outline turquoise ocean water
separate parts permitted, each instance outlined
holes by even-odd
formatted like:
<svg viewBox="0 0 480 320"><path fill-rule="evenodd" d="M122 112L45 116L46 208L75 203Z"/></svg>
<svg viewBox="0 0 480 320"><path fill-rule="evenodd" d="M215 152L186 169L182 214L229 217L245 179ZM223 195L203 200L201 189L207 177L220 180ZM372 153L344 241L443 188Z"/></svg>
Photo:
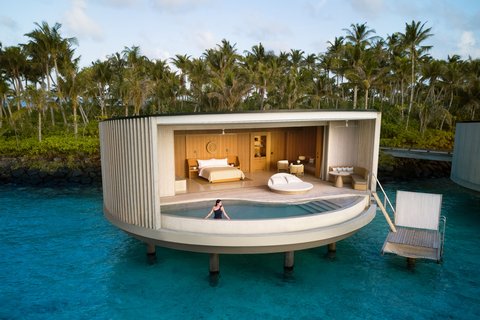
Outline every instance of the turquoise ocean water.
<svg viewBox="0 0 480 320"><path fill-rule="evenodd" d="M70 188L58 189L0 186L0 319L476 319L480 319L480 194L460 187L445 178L423 181L389 184L385 186L392 196L396 189L444 194L443 214L447 216L447 225L444 264L418 261L414 270L407 268L405 259L394 256L381 256L379 252L388 231L387 224L379 211L373 222L352 237L338 243L336 257L327 257L325 247L296 252L294 274L283 274L283 254L247 255L220 255L220 278L213 281L208 274L208 255L158 248L156 261L147 260L144 245L109 224L103 217L101 190L96 188Z"/></svg>

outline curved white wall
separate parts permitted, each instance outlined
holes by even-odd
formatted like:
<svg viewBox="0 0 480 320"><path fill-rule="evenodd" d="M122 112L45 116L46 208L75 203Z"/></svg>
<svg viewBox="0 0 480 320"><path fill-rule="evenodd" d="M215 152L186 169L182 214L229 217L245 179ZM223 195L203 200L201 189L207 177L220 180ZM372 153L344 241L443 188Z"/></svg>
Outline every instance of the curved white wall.
<svg viewBox="0 0 480 320"><path fill-rule="evenodd" d="M480 191L480 122L465 122L463 123L457 123L454 146L454 151L452 160L451 179L456 183L462 186L478 191Z"/></svg>
<svg viewBox="0 0 480 320"><path fill-rule="evenodd" d="M155 152L156 148L155 142L156 134L152 134L156 127L151 118L130 118L100 122L100 139L102 174L103 200L104 206L107 211L120 221L146 228L156 229L160 228L160 206L157 194L157 184L155 180L157 176L156 156Z"/></svg>
<svg viewBox="0 0 480 320"><path fill-rule="evenodd" d="M368 207L369 203L369 197L367 194L350 207L328 212L289 218L258 220L208 220L163 214L162 217L162 227L173 231L199 233L207 234L238 235L274 234L303 231L311 229L320 228L339 224L354 218Z"/></svg>

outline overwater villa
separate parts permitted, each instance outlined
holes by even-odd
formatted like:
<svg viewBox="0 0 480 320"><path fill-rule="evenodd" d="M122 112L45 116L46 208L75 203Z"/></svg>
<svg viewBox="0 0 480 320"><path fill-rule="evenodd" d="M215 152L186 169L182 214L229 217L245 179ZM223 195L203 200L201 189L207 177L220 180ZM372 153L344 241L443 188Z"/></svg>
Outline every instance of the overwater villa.
<svg viewBox="0 0 480 320"><path fill-rule="evenodd" d="M305 111L291 111L172 115L111 119L101 122L100 130L104 211L109 221L132 236L145 242L150 253L158 246L210 254L210 272L218 272L218 254L285 252L285 268L293 267L293 252L298 250L328 245L329 250L334 251L337 242L350 236L374 219L377 206L371 200L370 191L375 191L376 183L371 177L377 173L381 114L375 111L339 111L311 110ZM215 199L222 199L231 220L204 220L214 203ZM293 182L285 192L270 187L284 183ZM297 189L295 183L312 187Z"/></svg>

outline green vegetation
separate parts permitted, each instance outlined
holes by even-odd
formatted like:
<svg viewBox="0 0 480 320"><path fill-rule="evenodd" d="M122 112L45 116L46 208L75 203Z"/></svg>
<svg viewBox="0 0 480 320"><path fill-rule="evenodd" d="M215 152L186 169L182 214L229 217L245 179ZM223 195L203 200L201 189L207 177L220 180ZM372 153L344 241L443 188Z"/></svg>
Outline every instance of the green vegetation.
<svg viewBox="0 0 480 320"><path fill-rule="evenodd" d="M9 140L0 140L0 154L9 157L41 157L47 160L51 160L57 157L67 157L70 155L75 154L79 156L93 156L98 155L98 138L94 137L84 137L81 139L75 139L70 136L53 136L44 138L40 143L34 138L27 138L16 141L11 139Z"/></svg>
<svg viewBox="0 0 480 320"><path fill-rule="evenodd" d="M230 112L247 110L296 109L377 109L383 112L382 146L452 149L455 121L477 120L480 104L480 59L461 60L457 54L444 60L437 60L428 55L429 46L425 44L433 34L423 23L413 21L406 24L404 32L397 32L383 39L365 24L353 24L330 43L325 53L309 54L297 49L277 54L267 50L260 43L242 54L229 41L224 40L214 48L208 49L199 57L177 55L171 60L151 60L141 54L139 46L125 47L122 52L113 54L103 61L98 60L80 70L75 52L76 39L61 37L59 23L51 27L47 23L35 24L35 29L26 35L26 43L0 48L0 154L6 156L26 156L32 158L49 158L57 156L98 156L98 121L107 117L190 112Z"/></svg>

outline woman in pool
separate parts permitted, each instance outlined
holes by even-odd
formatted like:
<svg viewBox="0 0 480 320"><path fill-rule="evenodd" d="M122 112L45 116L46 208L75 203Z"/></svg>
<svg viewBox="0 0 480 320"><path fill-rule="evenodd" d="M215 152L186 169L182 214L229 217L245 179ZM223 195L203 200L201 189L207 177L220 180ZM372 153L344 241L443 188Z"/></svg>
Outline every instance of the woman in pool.
<svg viewBox="0 0 480 320"><path fill-rule="evenodd" d="M208 219L213 213L214 215L214 219L222 219L222 216L225 215L225 216L229 221L230 219L230 218L226 212L222 204L222 200L218 199L215 204L212 208L210 212L208 214L204 219Z"/></svg>

